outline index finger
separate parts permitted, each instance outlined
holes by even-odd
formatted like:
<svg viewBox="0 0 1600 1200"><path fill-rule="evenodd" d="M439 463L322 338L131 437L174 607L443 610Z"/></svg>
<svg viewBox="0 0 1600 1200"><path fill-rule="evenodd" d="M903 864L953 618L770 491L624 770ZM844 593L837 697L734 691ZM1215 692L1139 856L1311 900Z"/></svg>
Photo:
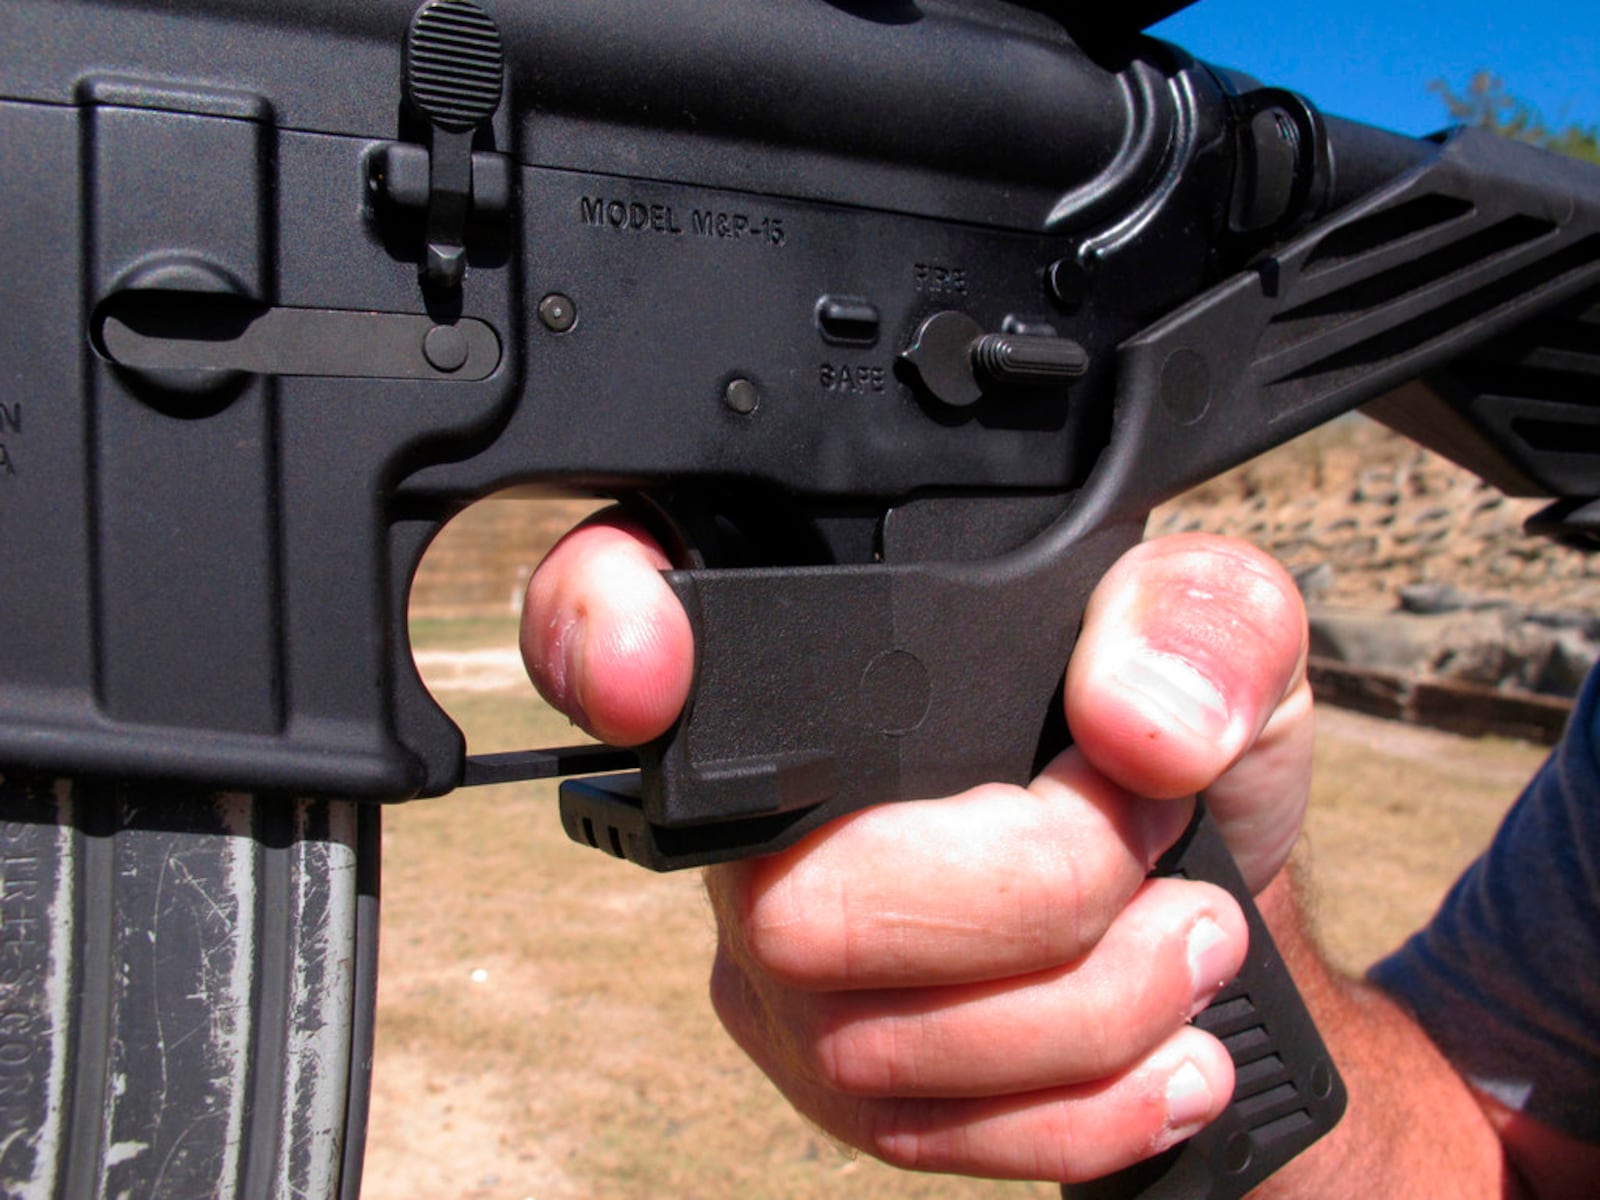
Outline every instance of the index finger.
<svg viewBox="0 0 1600 1200"><path fill-rule="evenodd" d="M529 581L521 624L520 643L525 665L540 695L590 733L611 745L637 745L665 732L677 718L688 696L693 674L693 635L686 613L659 573L670 565L666 555L641 527L615 510L610 510L574 529L551 550Z"/></svg>

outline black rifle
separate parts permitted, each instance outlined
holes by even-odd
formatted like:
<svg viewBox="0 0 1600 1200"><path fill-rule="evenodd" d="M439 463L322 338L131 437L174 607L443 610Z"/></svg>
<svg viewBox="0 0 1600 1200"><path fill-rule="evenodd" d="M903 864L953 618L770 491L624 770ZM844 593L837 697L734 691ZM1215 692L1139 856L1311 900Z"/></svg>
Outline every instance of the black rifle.
<svg viewBox="0 0 1600 1200"><path fill-rule="evenodd" d="M1417 141L1321 115L1302 98L1205 65L1139 32L1182 0L1104 5L983 0L243 0L8 0L0 9L0 577L8 635L0 643L0 1193L45 1196L354 1194L358 1186L374 981L378 805L477 783L636 768L563 787L562 820L576 838L659 870L763 853L865 804L1022 779L1066 742L1057 693L1088 591L1163 499L1356 406L1514 492L1562 497L1542 525L1587 537L1600 493L1600 170L1474 132ZM440 525L478 496L525 484L623 498L669 534L699 653L692 702L673 733L638 753L588 747L473 758L414 672L404 618L412 571ZM1228 1116L1184 1147L1102 1186L1104 1194L1235 1197L1338 1119L1343 1089L1260 929L1244 976L1200 1019L1232 1048L1242 1080ZM1232 867L1202 821L1166 869L1218 877Z"/></svg>

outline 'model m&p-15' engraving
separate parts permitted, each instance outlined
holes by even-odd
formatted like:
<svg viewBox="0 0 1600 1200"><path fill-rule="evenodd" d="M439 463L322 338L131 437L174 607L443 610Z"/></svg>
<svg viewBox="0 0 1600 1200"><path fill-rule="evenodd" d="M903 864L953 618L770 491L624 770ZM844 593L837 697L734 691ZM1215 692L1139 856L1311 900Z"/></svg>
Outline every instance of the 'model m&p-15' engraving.
<svg viewBox="0 0 1600 1200"><path fill-rule="evenodd" d="M760 215L714 208L693 207L685 208L664 202L582 195L579 200L579 220L586 226L611 229L623 232L662 234L677 237L687 234L701 238L727 240L748 240L777 247L785 245L788 239L784 218L776 215Z"/></svg>

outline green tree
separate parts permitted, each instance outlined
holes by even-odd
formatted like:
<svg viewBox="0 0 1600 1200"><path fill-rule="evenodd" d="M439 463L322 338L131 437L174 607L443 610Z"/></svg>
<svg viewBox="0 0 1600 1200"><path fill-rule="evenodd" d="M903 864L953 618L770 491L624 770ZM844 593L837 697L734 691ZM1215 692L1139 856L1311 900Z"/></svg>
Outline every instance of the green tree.
<svg viewBox="0 0 1600 1200"><path fill-rule="evenodd" d="M1452 120L1579 158L1600 163L1600 126L1568 124L1555 129L1547 124L1536 108L1509 92L1500 76L1486 70L1479 70L1469 80L1464 91L1458 93L1443 80L1434 80L1428 87L1442 99Z"/></svg>

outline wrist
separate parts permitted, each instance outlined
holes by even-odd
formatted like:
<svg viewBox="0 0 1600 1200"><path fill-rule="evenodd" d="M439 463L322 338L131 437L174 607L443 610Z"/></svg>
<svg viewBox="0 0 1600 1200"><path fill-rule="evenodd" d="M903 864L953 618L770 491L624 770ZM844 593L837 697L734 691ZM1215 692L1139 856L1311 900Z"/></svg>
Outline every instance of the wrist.
<svg viewBox="0 0 1600 1200"><path fill-rule="evenodd" d="M1312 911L1297 854L1257 896L1257 905L1345 1080L1351 1096L1346 1116L1339 1126L1272 1178L1253 1196L1265 1200L1302 1200L1335 1195L1404 1195L1418 1200L1517 1197L1525 1194L1509 1171L1499 1139L1473 1093L1409 1015L1379 990L1330 966L1316 942Z"/></svg>

